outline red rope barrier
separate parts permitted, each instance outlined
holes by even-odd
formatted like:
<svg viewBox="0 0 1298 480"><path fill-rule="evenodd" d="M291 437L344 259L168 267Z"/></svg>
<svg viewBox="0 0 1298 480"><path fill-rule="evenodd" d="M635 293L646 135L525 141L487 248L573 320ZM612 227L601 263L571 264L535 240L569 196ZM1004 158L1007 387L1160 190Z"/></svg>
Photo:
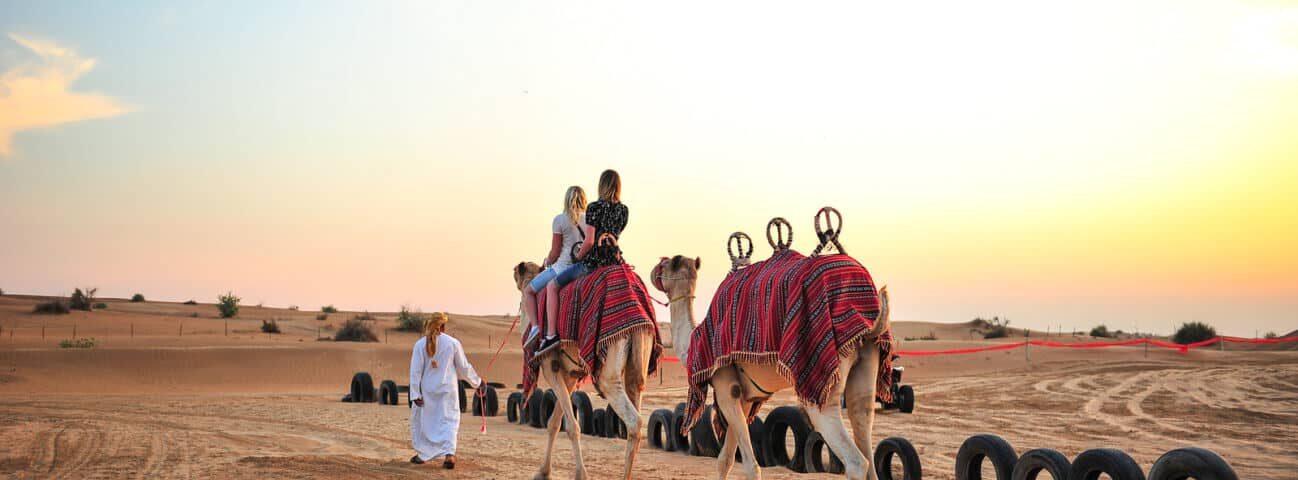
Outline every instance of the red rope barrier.
<svg viewBox="0 0 1298 480"><path fill-rule="evenodd" d="M510 336L514 331L518 324L521 315L514 319L508 332L503 337L498 349L489 362L485 371L489 371L491 367L499 356ZM485 399L486 389L481 385L475 395L478 398L474 401L480 402L479 405L482 418L480 432L485 434L486 428L486 410Z"/></svg>

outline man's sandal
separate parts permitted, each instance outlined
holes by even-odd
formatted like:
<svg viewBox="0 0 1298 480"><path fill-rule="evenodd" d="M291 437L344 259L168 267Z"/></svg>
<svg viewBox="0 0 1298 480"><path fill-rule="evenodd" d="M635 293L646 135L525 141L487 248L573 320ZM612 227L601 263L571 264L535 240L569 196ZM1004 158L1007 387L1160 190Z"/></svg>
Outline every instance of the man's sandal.
<svg viewBox="0 0 1298 480"><path fill-rule="evenodd" d="M411 463L416 465L425 463L419 456L417 453L416 455L412 456L410 460Z"/></svg>
<svg viewBox="0 0 1298 480"><path fill-rule="evenodd" d="M453 455L447 455L443 463L443 467L446 469L455 469L455 460Z"/></svg>

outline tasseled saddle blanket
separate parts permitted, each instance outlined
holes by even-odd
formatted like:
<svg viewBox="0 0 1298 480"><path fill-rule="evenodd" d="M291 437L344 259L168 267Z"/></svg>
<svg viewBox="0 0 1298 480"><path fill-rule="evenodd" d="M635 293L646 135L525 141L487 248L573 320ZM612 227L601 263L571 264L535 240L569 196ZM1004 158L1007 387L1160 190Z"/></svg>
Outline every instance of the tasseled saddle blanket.
<svg viewBox="0 0 1298 480"><path fill-rule="evenodd" d="M614 341L625 338L639 329L653 329L654 343L648 367L648 375L656 372L662 349L662 344L649 294L643 282L628 264L601 267L561 289L557 332L561 340L557 349L576 344L580 357L572 360L579 362L589 374L598 377L608 345ZM534 344L524 346L523 385L524 400L529 399L537 383L540 358L535 357ZM545 295L538 295L538 312L546 312ZM546 325L538 322L542 332Z"/></svg>
<svg viewBox="0 0 1298 480"><path fill-rule="evenodd" d="M739 361L756 364L775 364L782 375L795 387L798 399L804 404L823 406L839 373L840 356L854 353L865 341L875 341L882 349L877 389L880 400L891 401L891 335L888 331L876 339L865 337L880 314L880 301L870 275L864 267L847 255L837 254L808 257L789 249L782 249L770 258L729 274L718 287L704 320L691 334L687 366L690 385L685 428L692 427L702 415L710 380L716 370ZM755 402L749 417L760 409L762 402Z"/></svg>

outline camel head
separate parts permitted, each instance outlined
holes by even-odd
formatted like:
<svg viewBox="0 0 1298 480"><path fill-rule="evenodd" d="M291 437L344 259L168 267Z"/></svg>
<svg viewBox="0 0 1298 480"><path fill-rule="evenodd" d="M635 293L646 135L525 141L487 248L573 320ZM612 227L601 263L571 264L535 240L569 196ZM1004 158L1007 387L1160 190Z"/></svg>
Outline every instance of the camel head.
<svg viewBox="0 0 1298 480"><path fill-rule="evenodd" d="M531 280L539 274L542 270L540 266L533 262L520 262L515 266L513 275L517 289L521 292Z"/></svg>
<svg viewBox="0 0 1298 480"><path fill-rule="evenodd" d="M659 290L667 294L669 298L681 298L694 295L698 269L701 267L701 260L697 257L692 259L679 255L671 257L663 257L653 269L651 275L653 285Z"/></svg>

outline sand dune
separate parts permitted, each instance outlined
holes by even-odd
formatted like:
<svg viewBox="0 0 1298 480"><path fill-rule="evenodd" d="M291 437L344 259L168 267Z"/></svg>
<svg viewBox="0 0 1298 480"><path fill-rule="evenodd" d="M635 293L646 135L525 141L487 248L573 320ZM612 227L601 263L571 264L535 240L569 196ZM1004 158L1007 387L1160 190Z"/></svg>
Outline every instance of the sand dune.
<svg viewBox="0 0 1298 480"><path fill-rule="evenodd" d="M338 402L352 373L364 370L405 384L413 333L387 332L386 342L364 344L316 340L354 313L341 312L319 322L315 313L246 306L237 320L219 320L214 306L108 300L107 310L51 316L29 314L36 297L0 296L0 435L0 474L18 478L215 478L243 477L308 478L379 477L528 478L538 464L543 431L506 424L503 417L488 418L486 435L478 432L480 418L466 416L461 428L461 466L453 472L410 466L407 408ZM900 359L919 400L915 414L881 413L875 437L904 436L922 452L926 478L950 479L956 450L965 437L981 432L995 432L1012 442L1020 452L1037 447L1053 447L1071 456L1087 448L1110 446L1124 449L1147 468L1163 451L1186 445L1206 446L1222 454L1244 478L1289 479L1298 471L1298 375L1298 355L1230 346L1224 351L1209 349L1180 354L1170 350L1127 347L1098 350L1040 349ZM512 385L519 380L517 332L507 339L504 353L489 370L485 367L514 318L454 315L450 331L465 343L470 359L488 379ZM897 321L898 337L936 334L939 340L903 342L903 349L936 350L1018 341L969 339L969 325ZM713 460L643 448L639 463L646 479L715 477ZM667 364L663 375L649 384L643 415L684 400L684 375L678 364ZM582 443L594 477L615 477L621 464L623 443L588 437ZM556 479L571 475L571 450L565 440L556 447ZM70 337L74 324L79 337L94 337L99 345L92 349L60 349L57 341ZM267 336L258 330L262 319L278 318L283 334ZM395 327L394 313L375 313L378 331ZM765 469L766 478L807 478L781 468ZM1066 334L1051 341L1092 341ZM794 403L786 392L771 404Z"/></svg>

